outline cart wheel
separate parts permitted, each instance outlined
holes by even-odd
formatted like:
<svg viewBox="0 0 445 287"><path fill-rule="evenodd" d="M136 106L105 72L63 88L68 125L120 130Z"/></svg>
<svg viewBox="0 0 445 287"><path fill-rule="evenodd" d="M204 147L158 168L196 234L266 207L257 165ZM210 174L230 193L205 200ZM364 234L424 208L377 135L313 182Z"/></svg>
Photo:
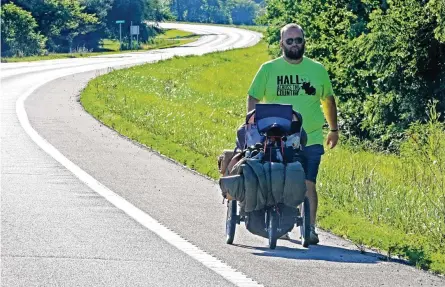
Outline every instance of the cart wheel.
<svg viewBox="0 0 445 287"><path fill-rule="evenodd" d="M226 243L228 244L232 244L234 239L236 227L237 219L237 201L235 200L229 200L227 206L226 227Z"/></svg>
<svg viewBox="0 0 445 287"><path fill-rule="evenodd" d="M309 198L305 197L303 205L302 218L303 216L302 224L300 227L301 243L303 247L308 247L309 245L310 231L310 213Z"/></svg>
<svg viewBox="0 0 445 287"><path fill-rule="evenodd" d="M277 230L279 221L278 214L275 210L274 211L273 209L269 211L268 222L268 230L269 248L271 249L275 249L278 237L277 239Z"/></svg>

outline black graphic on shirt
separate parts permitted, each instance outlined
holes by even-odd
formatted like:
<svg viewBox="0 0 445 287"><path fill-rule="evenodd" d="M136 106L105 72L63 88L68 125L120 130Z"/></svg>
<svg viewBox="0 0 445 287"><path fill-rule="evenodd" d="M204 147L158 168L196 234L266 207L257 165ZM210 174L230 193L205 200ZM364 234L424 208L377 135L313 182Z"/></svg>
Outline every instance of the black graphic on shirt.
<svg viewBox="0 0 445 287"><path fill-rule="evenodd" d="M303 90L305 94L310 95L316 95L316 90L311 84L309 80L304 77L297 75L284 75L282 76L277 76L277 96L297 96L300 94L300 90Z"/></svg>
<svg viewBox="0 0 445 287"><path fill-rule="evenodd" d="M303 82L302 87L307 95L314 95L316 94L316 90L315 88L311 86L310 82Z"/></svg>

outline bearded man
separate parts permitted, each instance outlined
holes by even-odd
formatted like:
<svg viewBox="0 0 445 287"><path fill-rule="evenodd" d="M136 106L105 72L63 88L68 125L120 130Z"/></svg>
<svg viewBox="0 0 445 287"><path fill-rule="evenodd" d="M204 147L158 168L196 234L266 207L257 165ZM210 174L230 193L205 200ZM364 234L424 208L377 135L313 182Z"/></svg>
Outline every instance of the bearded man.
<svg viewBox="0 0 445 287"><path fill-rule="evenodd" d="M280 46L283 52L282 56L263 64L258 71L249 89L247 99L247 113L255 108L257 102L270 103L291 104L294 110L300 112L303 118L303 126L308 136L307 144L302 151L302 162L306 175L307 196L310 202L310 214L311 230L309 244L317 244L319 239L315 229L318 200L316 189L316 182L321 158L324 153L323 139L323 127L326 118L329 126L326 142L329 148L334 148L338 141L337 110L332 85L327 71L321 63L304 56L306 41L302 27L293 23L285 26L281 30ZM289 238L287 234L284 238Z"/></svg>

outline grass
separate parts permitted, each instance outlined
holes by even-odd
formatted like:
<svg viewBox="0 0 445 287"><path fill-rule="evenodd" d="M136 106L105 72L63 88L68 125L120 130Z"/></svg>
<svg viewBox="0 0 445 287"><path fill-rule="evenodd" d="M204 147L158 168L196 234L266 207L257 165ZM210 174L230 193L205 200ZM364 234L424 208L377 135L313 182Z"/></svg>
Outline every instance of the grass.
<svg viewBox="0 0 445 287"><path fill-rule="evenodd" d="M65 59L70 58L80 58L87 57L95 55L103 54L107 54L105 53L95 53L89 52L87 53L51 53L47 55L26 56L22 57L2 57L0 61L4 63L29 62L45 60Z"/></svg>
<svg viewBox="0 0 445 287"><path fill-rule="evenodd" d="M115 51L115 52L119 51L120 45L119 41L117 40L108 39L104 39L102 42L102 49L105 51L111 51L109 52Z"/></svg>
<svg viewBox="0 0 445 287"><path fill-rule="evenodd" d="M169 48L186 44L197 40L199 36L190 32L173 29L166 29L164 34L161 34L157 37L146 44L142 45L143 49L147 50L154 49Z"/></svg>
<svg viewBox="0 0 445 287"><path fill-rule="evenodd" d="M203 174L215 179L219 177L215 160L223 149L234 148L236 128L243 122L245 111L245 96L252 79L260 65L269 58L265 42L253 47L193 57L175 58L157 63L116 71L99 77L90 82L81 95L81 101L87 111L104 123L121 133ZM364 151L354 151L343 145L327 152L323 158L317 187L320 195L319 226L352 240L358 245L369 246L409 259L414 265L445 275L445 218L445 164L444 127L433 119L429 127L413 127L412 134L400 156L377 154Z"/></svg>
<svg viewBox="0 0 445 287"><path fill-rule="evenodd" d="M1 63L24 62L59 59L88 57L93 56L110 54L134 52L136 50L127 50L121 51L119 50L120 44L118 40L104 39L102 45L101 51L87 51L80 49L71 53L51 53L47 55L42 55L23 57L1 57ZM186 44L197 40L198 36L192 33L178 30L166 30L165 34L161 34L147 43L141 45L141 50L148 50L166 48L170 48Z"/></svg>
<svg viewBox="0 0 445 287"><path fill-rule="evenodd" d="M357 243L379 248L393 254L406 255L411 262L419 267L428 268L437 272L445 273L445 242L444 238L445 222L445 162L445 145L440 141L440 153L441 163L434 163L433 157L428 157L421 153L415 154L409 153L417 148L415 144L409 142L410 149L400 156L377 154L364 151L354 152L345 147L326 152L320 170L320 178L318 186L322 209L320 213L319 221L324 228L331 230L335 233L345 235ZM445 140L444 126L436 130L437 134L430 138Z"/></svg>
<svg viewBox="0 0 445 287"><path fill-rule="evenodd" d="M185 38L196 37L197 35L193 33L185 31L173 29L166 29L164 34L159 35L158 39L170 39Z"/></svg>

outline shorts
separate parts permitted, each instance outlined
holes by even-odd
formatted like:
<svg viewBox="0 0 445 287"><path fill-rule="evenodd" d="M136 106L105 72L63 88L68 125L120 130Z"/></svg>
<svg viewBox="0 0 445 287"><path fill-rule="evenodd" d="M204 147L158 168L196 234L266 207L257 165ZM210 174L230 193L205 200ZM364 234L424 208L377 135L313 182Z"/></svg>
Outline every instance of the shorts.
<svg viewBox="0 0 445 287"><path fill-rule="evenodd" d="M316 145L312 145L310 146L304 147L303 151L300 152L301 162L305 172L306 176L306 180L316 183L316 179L318 174L319 166L321 161L321 157L324 153L324 149L323 145L317 144Z"/></svg>

